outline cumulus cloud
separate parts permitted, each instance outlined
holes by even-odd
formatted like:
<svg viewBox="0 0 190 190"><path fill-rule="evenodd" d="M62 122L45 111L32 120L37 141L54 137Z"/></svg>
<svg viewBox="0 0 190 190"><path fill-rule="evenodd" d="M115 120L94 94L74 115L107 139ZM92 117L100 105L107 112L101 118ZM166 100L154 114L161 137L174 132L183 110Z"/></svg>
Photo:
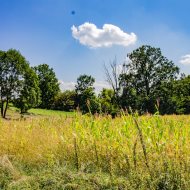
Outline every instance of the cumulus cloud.
<svg viewBox="0 0 190 190"><path fill-rule="evenodd" d="M74 90L75 88L76 83L74 82L65 82L60 80L59 82L61 90L63 91L68 90ZM97 93L98 93L104 88L110 88L110 87L106 82L100 81L98 81L94 83L95 91Z"/></svg>
<svg viewBox="0 0 190 190"><path fill-rule="evenodd" d="M190 54L188 54L186 55L181 57L180 63L184 65L190 65Z"/></svg>
<svg viewBox="0 0 190 190"><path fill-rule="evenodd" d="M80 43L91 48L108 47L115 45L128 46L134 44L137 40L137 36L133 33L131 33L129 34L123 31L118 27L114 25L110 24L104 24L102 29L96 28L98 27L94 24L86 22L86 23L83 24L77 27L76 26L72 26L71 31L72 29L72 35L75 39L79 40Z"/></svg>

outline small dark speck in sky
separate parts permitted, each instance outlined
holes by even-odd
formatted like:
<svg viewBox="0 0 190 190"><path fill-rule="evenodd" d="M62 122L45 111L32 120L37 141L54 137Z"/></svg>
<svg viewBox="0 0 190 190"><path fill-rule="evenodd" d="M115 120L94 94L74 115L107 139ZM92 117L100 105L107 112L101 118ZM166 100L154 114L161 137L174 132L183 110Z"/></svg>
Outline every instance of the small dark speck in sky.
<svg viewBox="0 0 190 190"><path fill-rule="evenodd" d="M75 15L76 13L73 9L71 12L72 15Z"/></svg>

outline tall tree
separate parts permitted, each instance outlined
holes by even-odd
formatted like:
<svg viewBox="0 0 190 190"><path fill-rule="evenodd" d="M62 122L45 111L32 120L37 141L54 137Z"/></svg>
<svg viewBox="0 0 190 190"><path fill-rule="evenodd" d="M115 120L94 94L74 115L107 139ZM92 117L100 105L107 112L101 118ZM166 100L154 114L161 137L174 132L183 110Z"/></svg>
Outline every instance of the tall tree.
<svg viewBox="0 0 190 190"><path fill-rule="evenodd" d="M27 69L29 66L29 64L25 59L20 53L19 51L12 49L11 49L6 52L7 51L0 51L0 86L1 106L1 115L4 119L6 116L6 114L9 102L14 99L14 98L19 96L24 82L24 74Z"/></svg>
<svg viewBox="0 0 190 190"><path fill-rule="evenodd" d="M77 85L76 83L75 87L77 94L83 94L84 91L88 89L89 89L93 90L91 91L94 92L94 88L93 85L95 81L95 79L91 76L84 74L85 75L80 75L77 79Z"/></svg>
<svg viewBox="0 0 190 190"><path fill-rule="evenodd" d="M75 88L77 95L77 103L79 107L83 113L86 113L90 111L94 113L99 111L99 104L97 99L95 95L93 84L94 84L95 80L92 76L90 76L83 74L85 75L80 75L77 79L77 83L75 87ZM90 110L89 109L90 107Z"/></svg>
<svg viewBox="0 0 190 190"><path fill-rule="evenodd" d="M32 68L28 67L24 74L23 78L24 78L23 84L19 95L13 102L16 107L21 109L21 113L26 113L30 108L38 106L40 103L40 94L39 81L37 76L35 72Z"/></svg>
<svg viewBox="0 0 190 190"><path fill-rule="evenodd" d="M154 112L154 108L156 103L156 99L159 98L159 89L162 83L167 83L172 80L176 79L177 75L179 72L179 67L175 66L173 62L168 60L167 58L162 55L160 48L155 48L147 45L143 45L128 55L130 60L128 64L126 64L126 72L120 76L120 82L123 88L128 91L131 90L129 94L130 96L134 95L134 98L138 98L138 102L136 104L139 110L143 111ZM130 107L130 101L125 105ZM134 99L131 96L130 99ZM128 97L126 95L126 100Z"/></svg>
<svg viewBox="0 0 190 190"><path fill-rule="evenodd" d="M34 68L35 71L38 76L39 80L39 85L41 93L41 103L38 107L50 109L53 103L55 98L60 91L58 80L56 77L55 73L52 68L49 68L49 65L45 64L42 64L35 67Z"/></svg>

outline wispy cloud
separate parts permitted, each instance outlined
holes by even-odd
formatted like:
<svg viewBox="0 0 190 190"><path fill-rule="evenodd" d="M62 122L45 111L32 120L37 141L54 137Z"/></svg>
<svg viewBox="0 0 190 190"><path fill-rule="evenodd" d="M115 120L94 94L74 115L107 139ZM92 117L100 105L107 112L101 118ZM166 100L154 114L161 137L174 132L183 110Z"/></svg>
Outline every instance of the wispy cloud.
<svg viewBox="0 0 190 190"><path fill-rule="evenodd" d="M118 27L114 25L110 24L104 24L102 29L97 28L97 26L96 25L91 23L85 22L85 23L77 27L76 26L72 26L71 31L72 29L72 35L75 39L79 40L80 43L91 48L109 47L113 45L115 45L128 46L134 44L137 40L137 36L133 33L131 33L129 34L123 31Z"/></svg>
<svg viewBox="0 0 190 190"><path fill-rule="evenodd" d="M76 83L74 82L65 82L60 80L59 83L60 83L60 87L62 91L69 90L74 90L75 88ZM104 88L110 88L110 87L106 82L102 81L98 81L94 83L95 91L97 93L98 93Z"/></svg>
<svg viewBox="0 0 190 190"><path fill-rule="evenodd" d="M62 91L69 90L74 90L75 88L76 83L74 82L65 82L60 80L59 82L60 86L60 88Z"/></svg>
<svg viewBox="0 0 190 190"><path fill-rule="evenodd" d="M183 56L182 55L180 62L181 64L186 65L190 65L190 54L188 54Z"/></svg>
<svg viewBox="0 0 190 190"><path fill-rule="evenodd" d="M97 93L101 92L103 88L111 89L110 88L110 86L108 85L109 84L103 81L98 81L94 83L94 85L96 93Z"/></svg>

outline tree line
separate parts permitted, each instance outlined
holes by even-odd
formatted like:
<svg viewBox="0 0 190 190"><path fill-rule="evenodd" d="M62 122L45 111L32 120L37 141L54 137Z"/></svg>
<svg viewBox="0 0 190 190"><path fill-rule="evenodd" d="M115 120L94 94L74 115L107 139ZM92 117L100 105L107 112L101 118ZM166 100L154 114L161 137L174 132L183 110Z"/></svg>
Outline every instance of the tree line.
<svg viewBox="0 0 190 190"><path fill-rule="evenodd" d="M121 109L128 110L137 111L141 114L158 112L161 114L190 114L190 75L181 74L178 67L174 63L163 56L160 48L155 48L147 45L143 45L127 55L128 61L121 65L118 65L116 59L108 65L104 65L105 74L107 81L110 85L111 89L104 89L97 95L96 95L94 86L95 80L92 76L84 74L79 76L74 90L68 90L61 93L58 80L53 69L46 64L42 64L34 67L31 67L29 63L21 53L14 49L10 49L7 51L0 51L0 96L1 116L5 119L8 106L11 102L15 107L19 108L21 113L25 113L31 108L56 109L54 110L72 111L78 109L83 113L102 113L111 114L113 117L119 113Z"/></svg>

